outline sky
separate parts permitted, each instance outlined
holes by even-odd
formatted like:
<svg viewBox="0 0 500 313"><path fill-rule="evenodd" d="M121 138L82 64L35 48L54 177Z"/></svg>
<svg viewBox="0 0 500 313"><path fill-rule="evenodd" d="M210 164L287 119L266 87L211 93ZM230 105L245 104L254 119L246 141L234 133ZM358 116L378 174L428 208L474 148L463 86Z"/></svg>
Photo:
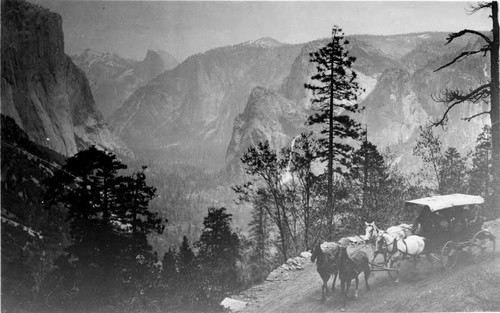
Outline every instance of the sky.
<svg viewBox="0 0 500 313"><path fill-rule="evenodd" d="M458 31L465 28L480 30L491 30L491 22L484 10L471 15L466 11L470 4L476 3L446 1L442 2L426 1L419 2L387 1L218 1L87 1L28 0L62 15L66 54L71 54L79 52L86 48L102 52L114 52L123 57L143 59L148 49L167 51L181 61L190 55L218 47L231 45L264 37L270 37L284 43L302 43L329 36L333 24L342 27L346 35L359 34L369 34L384 35L428 31Z"/></svg>

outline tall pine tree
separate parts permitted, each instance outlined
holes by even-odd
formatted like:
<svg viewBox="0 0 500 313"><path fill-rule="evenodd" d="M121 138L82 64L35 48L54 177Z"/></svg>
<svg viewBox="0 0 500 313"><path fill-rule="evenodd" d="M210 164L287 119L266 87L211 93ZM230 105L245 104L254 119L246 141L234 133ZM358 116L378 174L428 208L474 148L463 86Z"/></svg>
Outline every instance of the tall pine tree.
<svg viewBox="0 0 500 313"><path fill-rule="evenodd" d="M240 248L240 241L237 234L231 230L231 214L226 213L226 208L208 208L208 214L204 219L204 227L200 239L194 245L200 250L197 257L202 270L203 283L207 297L211 298L216 297L221 297L221 301L226 292L233 291L237 286L237 262L240 258L239 250Z"/></svg>
<svg viewBox="0 0 500 313"><path fill-rule="evenodd" d="M315 63L317 73L311 77L312 83L304 86L313 92L312 105L313 114L308 119L309 125L318 124L325 125L321 133L326 136L319 140L324 148L321 156L328 161L328 168L327 173L328 177L327 208L329 216L333 218L334 205L333 200L333 172L342 172L342 167L349 166L350 155L353 149L348 142L349 139L358 139L361 133L360 124L353 119L349 114L359 112L360 108L356 102L361 89L356 79L356 74L352 69L352 65L355 60L344 47L350 43L345 39L341 28L334 25L329 43L315 52L310 54L310 62Z"/></svg>

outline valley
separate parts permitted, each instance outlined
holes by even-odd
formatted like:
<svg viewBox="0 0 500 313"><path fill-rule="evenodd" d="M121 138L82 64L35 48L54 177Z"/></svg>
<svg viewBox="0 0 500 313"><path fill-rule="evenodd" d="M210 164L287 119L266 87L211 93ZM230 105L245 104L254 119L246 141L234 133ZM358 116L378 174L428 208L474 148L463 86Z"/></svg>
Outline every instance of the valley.
<svg viewBox="0 0 500 313"><path fill-rule="evenodd" d="M471 102L459 102L448 112L446 96L460 94L490 81L495 64L484 51L489 31L465 32L450 41L450 32L421 29L401 34L344 34L338 25L331 28L332 37L282 41L265 34L238 36L203 51L199 35L226 37L232 29L201 30L193 13L206 4L194 3L46 3L42 0L4 0L1 9L2 246L2 305L21 312L104 312L221 311L220 300L229 294L250 303L242 312L330 311L339 309L334 296L319 304L319 278L312 263L278 281L264 281L271 270L319 240L333 240L359 232L366 221L375 221L384 227L411 220L411 213L403 210L405 200L437 194L463 193L481 195L485 201L485 214L489 220L499 218L494 156L498 135L490 124L490 89ZM458 273L443 273L435 266L423 266L416 274L405 275L400 286L392 286L380 272L373 276L374 292L366 293L348 309L356 311L429 311L488 310L499 308L491 293L476 288L491 288L500 270L495 262L476 265L463 262ZM449 301L443 301L445 286L455 286L466 280L468 285L454 288ZM200 40L199 53L181 54L195 39ZM201 11L223 20L231 10L216 12L206 7ZM126 43L129 50L117 48L120 40L130 37L150 39ZM331 151L327 139L327 120L333 121ZM429 127L449 112L444 127ZM451 66L436 70L458 56L467 56ZM96 43L77 51L78 41ZM236 8L236 2L216 4ZM263 21L270 17L263 13L255 21ZM359 105L363 109L349 111L349 106ZM241 4L259 7L263 2ZM329 156L332 173L326 172ZM479 9L493 10L493 3ZM321 52L326 59L313 59ZM198 13L201 25L205 15ZM304 3L289 3L291 8Z"/></svg>

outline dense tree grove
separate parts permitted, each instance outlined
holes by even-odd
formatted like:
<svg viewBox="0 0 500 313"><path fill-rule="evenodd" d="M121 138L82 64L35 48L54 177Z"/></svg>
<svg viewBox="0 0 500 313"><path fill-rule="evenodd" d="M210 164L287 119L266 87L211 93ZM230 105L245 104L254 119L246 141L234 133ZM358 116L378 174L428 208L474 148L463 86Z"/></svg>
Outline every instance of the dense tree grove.
<svg viewBox="0 0 500 313"><path fill-rule="evenodd" d="M147 241L147 236L153 232L161 233L162 227L161 220L154 214L148 211L148 202L155 196L155 188L146 185L144 170L129 176L118 175L126 166L115 155L91 147L68 159L65 165L48 180L45 198L47 205L62 205L67 211L66 217L70 226L71 243L66 249L66 254L60 257L55 274L59 276L62 286L75 291L70 297L59 296L60 301L69 301L78 307L97 307L117 301L117 297L133 298L143 294L148 290L149 280L156 257ZM116 294L116 290L120 290L121 294Z"/></svg>

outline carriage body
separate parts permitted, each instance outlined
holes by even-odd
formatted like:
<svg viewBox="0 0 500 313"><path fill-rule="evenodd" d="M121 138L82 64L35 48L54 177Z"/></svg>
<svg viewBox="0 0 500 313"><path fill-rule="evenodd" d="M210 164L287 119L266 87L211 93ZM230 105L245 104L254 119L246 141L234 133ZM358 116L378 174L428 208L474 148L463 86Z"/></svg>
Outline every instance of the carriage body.
<svg viewBox="0 0 500 313"><path fill-rule="evenodd" d="M487 230L482 229L485 220L481 206L485 200L480 196L461 194L450 194L423 198L407 201L405 205L407 209L420 209L420 213L413 224L413 232L426 238L426 250L431 253L440 260L444 268L450 268L455 266L459 252L464 251L469 252L475 261L479 261L485 258L486 255L493 255L495 247L495 237Z"/></svg>

